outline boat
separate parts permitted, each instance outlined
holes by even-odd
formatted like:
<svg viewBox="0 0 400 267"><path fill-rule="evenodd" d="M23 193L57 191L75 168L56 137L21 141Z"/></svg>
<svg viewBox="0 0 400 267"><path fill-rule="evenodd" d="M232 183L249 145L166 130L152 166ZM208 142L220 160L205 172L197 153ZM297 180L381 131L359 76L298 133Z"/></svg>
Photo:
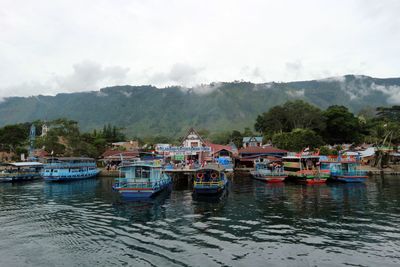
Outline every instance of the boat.
<svg viewBox="0 0 400 267"><path fill-rule="evenodd" d="M45 181L69 181L96 177L100 172L96 165L95 159L91 158L83 157L53 157L51 158L47 158L42 171L41 175Z"/></svg>
<svg viewBox="0 0 400 267"><path fill-rule="evenodd" d="M312 155L294 154L282 158L285 173L288 177L296 182L308 184L320 184L325 183L329 175L320 171L319 155Z"/></svg>
<svg viewBox="0 0 400 267"><path fill-rule="evenodd" d="M219 165L223 167L225 172L233 172L233 165L232 158L228 156L221 156L217 158L217 162Z"/></svg>
<svg viewBox="0 0 400 267"><path fill-rule="evenodd" d="M285 173L282 165L276 162L272 162L268 160L257 159L255 162L255 169L251 171L250 172L253 178L259 180L271 183L284 182L284 180L288 177Z"/></svg>
<svg viewBox="0 0 400 267"><path fill-rule="evenodd" d="M160 192L165 189L169 188L172 184L172 178L166 173L162 167L161 163L158 161L152 161L142 162L138 161L129 165L124 165L119 168L122 177L122 173L125 178L117 178L113 186L113 189L121 194L122 197L127 198L149 198Z"/></svg>
<svg viewBox="0 0 400 267"><path fill-rule="evenodd" d="M333 181L349 183L362 183L366 181L368 177L367 172L359 169L360 164L358 160L354 157L350 156L328 156L325 160L321 161L321 171L329 173L330 177L329 176L329 181Z"/></svg>
<svg viewBox="0 0 400 267"><path fill-rule="evenodd" d="M0 182L8 182L25 181L37 179L41 178L40 172L44 164L37 162L15 162L13 163L4 163L0 168Z"/></svg>
<svg viewBox="0 0 400 267"><path fill-rule="evenodd" d="M228 180L227 179L223 167L217 164L209 164L205 166L200 168L196 172L196 176L194 180L193 189L193 194L215 194L222 193L227 187Z"/></svg>

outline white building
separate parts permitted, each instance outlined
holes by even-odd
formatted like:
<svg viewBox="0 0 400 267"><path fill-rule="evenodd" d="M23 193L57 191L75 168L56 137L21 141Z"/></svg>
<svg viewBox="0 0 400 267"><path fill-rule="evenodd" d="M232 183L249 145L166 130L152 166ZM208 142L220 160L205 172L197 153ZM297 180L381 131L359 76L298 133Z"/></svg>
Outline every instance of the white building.
<svg viewBox="0 0 400 267"><path fill-rule="evenodd" d="M44 137L42 136L46 136L49 130L48 126L47 126L45 122L42 126L41 136Z"/></svg>
<svg viewBox="0 0 400 267"><path fill-rule="evenodd" d="M181 145L183 147L197 147L206 146L206 144L205 142L199 134L192 128L188 131L188 134L184 137L182 142Z"/></svg>

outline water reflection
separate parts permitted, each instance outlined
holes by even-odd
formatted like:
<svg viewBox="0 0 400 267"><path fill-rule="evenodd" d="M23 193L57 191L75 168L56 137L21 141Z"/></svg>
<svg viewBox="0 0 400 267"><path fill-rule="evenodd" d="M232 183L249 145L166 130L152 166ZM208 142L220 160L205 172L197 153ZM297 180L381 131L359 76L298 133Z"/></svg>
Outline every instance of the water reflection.
<svg viewBox="0 0 400 267"><path fill-rule="evenodd" d="M207 266L324 265L400 265L400 178L370 179L367 184L329 184L323 185L269 184L253 180L247 176L234 176L227 192L215 199L193 197L190 183L176 184L171 192L165 191L153 199L136 201L127 201L111 190L112 178L103 178L77 181L70 183L45 183L41 181L21 184L0 184L0 219L2 240L0 239L0 266L46 265L55 266L63 264L69 266L77 265L90 266L130 265L177 266Z"/></svg>
<svg viewBox="0 0 400 267"><path fill-rule="evenodd" d="M43 191L46 198L57 199L71 199L76 197L81 198L91 198L96 195L96 190L99 184L100 183L98 179L83 179L85 180L80 180L65 182L45 182L43 187Z"/></svg>

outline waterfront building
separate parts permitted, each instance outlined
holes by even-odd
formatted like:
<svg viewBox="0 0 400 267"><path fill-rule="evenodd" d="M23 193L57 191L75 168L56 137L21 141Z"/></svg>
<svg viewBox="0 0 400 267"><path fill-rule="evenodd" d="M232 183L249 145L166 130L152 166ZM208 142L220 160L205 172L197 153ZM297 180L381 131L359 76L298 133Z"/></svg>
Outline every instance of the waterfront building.
<svg viewBox="0 0 400 267"><path fill-rule="evenodd" d="M42 126L41 133L41 137L42 137L46 136L49 130L49 128L45 122Z"/></svg>
<svg viewBox="0 0 400 267"><path fill-rule="evenodd" d="M254 147L251 146L239 149L238 155L235 159L235 166L243 168L253 168L255 167L254 163L256 159L264 159L273 162L277 161L284 156L287 155L288 151L284 150L271 146L262 147L254 146Z"/></svg>

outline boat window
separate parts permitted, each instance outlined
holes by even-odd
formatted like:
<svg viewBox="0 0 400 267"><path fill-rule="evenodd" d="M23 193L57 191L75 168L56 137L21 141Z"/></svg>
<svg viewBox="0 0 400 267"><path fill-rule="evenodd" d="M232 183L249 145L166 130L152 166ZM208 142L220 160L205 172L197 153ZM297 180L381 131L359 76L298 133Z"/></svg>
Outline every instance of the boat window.
<svg viewBox="0 0 400 267"><path fill-rule="evenodd" d="M283 160L286 162L299 162L300 159L298 158L284 158Z"/></svg>
<svg viewBox="0 0 400 267"><path fill-rule="evenodd" d="M321 169L324 170L329 170L330 168L330 164L328 163L321 163Z"/></svg>
<svg viewBox="0 0 400 267"><path fill-rule="evenodd" d="M302 159L302 165L303 169L311 170L315 170L317 168L317 164L318 160L317 158L306 158Z"/></svg>
<svg viewBox="0 0 400 267"><path fill-rule="evenodd" d="M146 167L136 167L135 170L135 177L138 178L150 178L150 168Z"/></svg>

